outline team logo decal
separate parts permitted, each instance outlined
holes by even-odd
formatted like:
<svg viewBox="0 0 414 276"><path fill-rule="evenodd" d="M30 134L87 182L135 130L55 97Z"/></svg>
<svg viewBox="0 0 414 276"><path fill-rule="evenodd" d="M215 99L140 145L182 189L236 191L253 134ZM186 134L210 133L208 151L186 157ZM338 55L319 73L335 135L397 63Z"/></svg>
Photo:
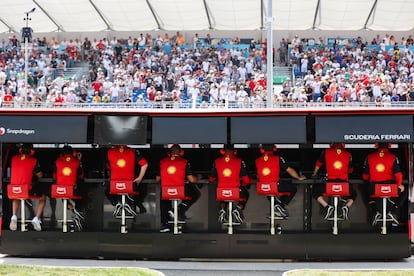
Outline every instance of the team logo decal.
<svg viewBox="0 0 414 276"><path fill-rule="evenodd" d="M70 157L66 157L65 161L66 159L66 162L68 162L72 159Z"/></svg>
<svg viewBox="0 0 414 276"><path fill-rule="evenodd" d="M338 161L335 161L333 165L335 169L341 169L343 166L342 162Z"/></svg>
<svg viewBox="0 0 414 276"><path fill-rule="evenodd" d="M0 136L4 135L5 133L5 128L4 127L0 127Z"/></svg>
<svg viewBox="0 0 414 276"><path fill-rule="evenodd" d="M338 155L341 154L342 150L341 149L337 149L336 152Z"/></svg>
<svg viewBox="0 0 414 276"><path fill-rule="evenodd" d="M223 175L226 177L228 177L232 175L232 173L231 169L227 168L223 170Z"/></svg>
<svg viewBox="0 0 414 276"><path fill-rule="evenodd" d="M264 157L264 161L267 162L269 158L268 155L265 155Z"/></svg>
<svg viewBox="0 0 414 276"><path fill-rule="evenodd" d="M382 157L380 158L384 157L384 152L381 151L379 154L379 157Z"/></svg>
<svg viewBox="0 0 414 276"><path fill-rule="evenodd" d="M24 156L23 154L20 158L21 160L25 160L26 158L25 154Z"/></svg>
<svg viewBox="0 0 414 276"><path fill-rule="evenodd" d="M174 174L176 171L176 167L174 166L169 166L167 169L168 174Z"/></svg>
<svg viewBox="0 0 414 276"><path fill-rule="evenodd" d="M384 164L380 163L381 164L377 164L376 167L376 171L378 172L382 172L386 169L385 168Z"/></svg>
<svg viewBox="0 0 414 276"><path fill-rule="evenodd" d="M230 157L226 156L228 157L225 157L225 162L227 162L227 164L230 160Z"/></svg>
<svg viewBox="0 0 414 276"><path fill-rule="evenodd" d="M271 170L267 167L263 169L262 172L263 176L266 176L270 174Z"/></svg>
<svg viewBox="0 0 414 276"><path fill-rule="evenodd" d="M64 176L68 176L71 175L72 170L68 167L64 167L62 170L62 172Z"/></svg>
<svg viewBox="0 0 414 276"><path fill-rule="evenodd" d="M117 164L117 166L122 168L125 167L126 163L127 162L123 159L119 159L116 164Z"/></svg>
<svg viewBox="0 0 414 276"><path fill-rule="evenodd" d="M124 152L124 148L122 147L120 147L119 150L119 152L122 152L120 153Z"/></svg>

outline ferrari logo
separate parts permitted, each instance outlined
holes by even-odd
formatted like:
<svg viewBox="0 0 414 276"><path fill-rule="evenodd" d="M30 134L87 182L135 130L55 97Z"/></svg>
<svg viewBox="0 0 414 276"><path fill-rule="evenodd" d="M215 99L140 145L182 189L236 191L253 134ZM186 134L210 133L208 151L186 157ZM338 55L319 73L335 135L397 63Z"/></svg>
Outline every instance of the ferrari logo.
<svg viewBox="0 0 414 276"><path fill-rule="evenodd" d="M71 168L67 167L65 167L62 169L62 173L64 176L68 176L71 175L72 171Z"/></svg>
<svg viewBox="0 0 414 276"><path fill-rule="evenodd" d="M117 166L122 168L125 167L126 163L127 162L123 159L119 159L116 164L117 164Z"/></svg>
<svg viewBox="0 0 414 276"><path fill-rule="evenodd" d="M124 147L120 147L119 150L119 152L122 152L120 153L124 152Z"/></svg>
<svg viewBox="0 0 414 276"><path fill-rule="evenodd" d="M341 149L337 149L336 152L339 156L340 155L342 151Z"/></svg>
<svg viewBox="0 0 414 276"><path fill-rule="evenodd" d="M176 170L176 167L174 166L169 166L167 169L167 173L170 174L175 174Z"/></svg>
<svg viewBox="0 0 414 276"><path fill-rule="evenodd" d="M269 158L268 155L265 155L264 157L264 161L267 162Z"/></svg>
<svg viewBox="0 0 414 276"><path fill-rule="evenodd" d="M225 162L229 163L228 162L230 161L230 157L226 156L225 158Z"/></svg>
<svg viewBox="0 0 414 276"><path fill-rule="evenodd" d="M231 169L227 168L223 170L223 174L225 177L229 177L233 174L232 173Z"/></svg>
<svg viewBox="0 0 414 276"><path fill-rule="evenodd" d="M376 167L376 171L379 172L384 172L385 168L384 164L380 163L381 164L377 164Z"/></svg>
<svg viewBox="0 0 414 276"><path fill-rule="evenodd" d="M65 161L66 159L66 162L68 162L72 159L70 157L66 157Z"/></svg>
<svg viewBox="0 0 414 276"><path fill-rule="evenodd" d="M340 170L343 166L342 162L339 161L335 161L333 165L335 169L339 170L339 168Z"/></svg>
<svg viewBox="0 0 414 276"><path fill-rule="evenodd" d="M270 174L271 170L270 169L266 167L266 169L265 167L262 171L263 176L266 176Z"/></svg>
<svg viewBox="0 0 414 276"><path fill-rule="evenodd" d="M27 159L26 158L25 154L24 156L23 154L20 159L23 160Z"/></svg>
<svg viewBox="0 0 414 276"><path fill-rule="evenodd" d="M379 155L379 157L382 157L380 158L384 157L384 152L380 152Z"/></svg>

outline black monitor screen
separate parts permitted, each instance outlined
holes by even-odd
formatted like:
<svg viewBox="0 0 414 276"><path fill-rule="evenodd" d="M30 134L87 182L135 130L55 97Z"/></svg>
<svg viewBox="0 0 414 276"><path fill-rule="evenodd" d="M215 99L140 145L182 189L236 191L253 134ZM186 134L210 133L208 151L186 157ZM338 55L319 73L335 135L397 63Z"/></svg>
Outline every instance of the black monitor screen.
<svg viewBox="0 0 414 276"><path fill-rule="evenodd" d="M95 116L94 142L98 144L146 144L147 136L147 117L143 116Z"/></svg>

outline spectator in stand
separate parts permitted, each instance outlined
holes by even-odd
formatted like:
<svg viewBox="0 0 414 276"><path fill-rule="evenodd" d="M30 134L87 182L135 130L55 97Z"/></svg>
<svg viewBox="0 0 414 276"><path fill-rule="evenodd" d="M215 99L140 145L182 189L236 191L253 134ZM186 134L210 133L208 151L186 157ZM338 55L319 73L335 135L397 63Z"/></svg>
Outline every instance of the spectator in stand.
<svg viewBox="0 0 414 276"><path fill-rule="evenodd" d="M183 35L179 32L177 32L176 35L175 42L177 46L183 46L185 44L185 40Z"/></svg>
<svg viewBox="0 0 414 276"><path fill-rule="evenodd" d="M293 47L289 57L297 77L305 68L300 63L308 61L306 79L300 86L298 91L309 83L315 92L309 101L324 101L329 87L331 95L326 96L326 101L339 102L339 101L381 105L387 98L386 93L391 93L391 102L405 102L411 100L409 82L414 76L413 55L407 48L399 50L397 46L393 51L386 52L385 46L399 43L412 44L412 36L397 38L387 33L383 39L378 34L375 39L377 48L373 50L361 46L367 44L359 37L355 44L342 45L341 37L334 46L325 44L321 37L314 48L306 48L301 39L296 35L292 41ZM120 39L121 45L128 44L127 48L116 50L117 44L113 46L115 39L107 43L106 38L94 40L94 44L85 37L82 47L84 58L88 58L93 65L89 78L93 82L97 79L102 82L107 77L123 80L125 84L119 86L121 90L120 101L131 97L132 93L128 75L134 79L137 72L145 74L147 80L156 79L156 74L167 75L169 67L175 78L171 79L167 91L178 85L180 92L186 97L185 88L181 83L201 72L205 80L211 84L216 78L218 87L224 81L227 87L231 79L237 86L241 84L246 85L246 92L251 93L254 88L247 83L253 75L256 81L263 72L265 64L266 43L257 43L255 49L242 50L235 48L228 50L219 44L194 49L179 47L174 42L168 54L163 50L151 52L147 48L151 44L148 40L148 36L143 36L146 40L144 48L138 48L138 39L130 37L127 43ZM69 40L63 39L61 44L53 37L48 46L49 53L39 53L40 47L34 46L30 55L29 71L33 77L33 81L29 77L29 84L35 88L42 82L42 76L49 77L53 68L71 66L71 61L76 59L71 50L80 48L79 39ZM25 89L22 61L22 52L11 50L0 53L0 64L4 64L3 71L7 73L10 83L4 84L12 90L12 95ZM19 44L16 38L4 42L8 48ZM182 47L186 44L181 33L177 32L178 36L174 37L173 42L182 37ZM44 99L50 94L49 85L45 85L49 90L40 96ZM59 92L65 83L54 83ZM66 51L60 54L58 49L66 45ZM247 70L247 77L243 79L244 74L243 67ZM337 84L335 88L330 87L335 79ZM163 38L163 43L169 39L168 34ZM393 91L394 87L398 90L394 98ZM408 89L404 89L402 84L406 84ZM372 87L372 97L368 88ZM382 84L386 85L385 89L381 88ZM287 37L285 43L290 44ZM58 77L57 82L62 82ZM318 97L318 86L320 93ZM182 72L186 72L183 77Z"/></svg>
<svg viewBox="0 0 414 276"><path fill-rule="evenodd" d="M11 92L9 88L6 88L4 97L3 98L3 107L13 107L13 94L12 96Z"/></svg>
<svg viewBox="0 0 414 276"><path fill-rule="evenodd" d="M92 99L92 103L101 103L102 101L101 97L99 93L100 92L95 92L95 93Z"/></svg>

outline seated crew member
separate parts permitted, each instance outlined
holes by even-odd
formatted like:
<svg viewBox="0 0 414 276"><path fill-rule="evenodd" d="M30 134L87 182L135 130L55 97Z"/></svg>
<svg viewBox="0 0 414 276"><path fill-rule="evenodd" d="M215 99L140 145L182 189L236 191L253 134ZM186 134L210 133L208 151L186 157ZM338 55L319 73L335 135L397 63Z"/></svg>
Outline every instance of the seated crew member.
<svg viewBox="0 0 414 276"><path fill-rule="evenodd" d="M288 217L288 213L286 207L294 197L297 191L296 186L291 183L287 183L286 181L282 182L280 176L282 170L287 172L291 177L298 180L303 180L307 178L303 175L299 176L295 169L291 167L285 162L284 158L277 154L277 147L272 144L265 144L259 149L262 155L255 160L258 181L263 182L273 183L277 183L279 192L289 192L291 195L284 195L279 197L275 197L276 203L274 207L276 217L284 218Z"/></svg>
<svg viewBox="0 0 414 276"><path fill-rule="evenodd" d="M235 222L242 223L244 219L243 213L249 197L249 193L246 187L251 184L251 180L247 174L246 166L243 160L235 155L238 153L234 150L233 145L225 145L223 149L221 149L221 156L217 158L214 162L210 177L209 178L210 182L214 182L217 181L217 188L240 188L240 199L243 199L237 203L232 213ZM220 202L221 209L219 211L219 222L222 223L226 222L227 218L227 206L226 202ZM242 183L239 182L241 178Z"/></svg>
<svg viewBox="0 0 414 276"><path fill-rule="evenodd" d="M328 204L323 195L326 191L326 182L348 182L349 178L349 173L353 172L352 158L351 154L346 150L344 149L344 145L340 143L335 143L330 145L330 148L323 151L316 162L312 177L316 177L320 168L325 164L326 172L325 183L315 184L313 190L313 196L324 209L324 220L328 219L333 213L334 207ZM346 202L342 209L341 218L345 220L348 219L349 209L352 205L356 197L356 192L350 184L349 189L350 196L344 198Z"/></svg>
<svg viewBox="0 0 414 276"><path fill-rule="evenodd" d="M80 152L75 152L71 146L66 145L61 149L61 154L58 158L55 163L53 174L53 178L56 180L56 184L59 185L74 186L74 195L79 196L85 198L86 194L85 194L83 185L79 185L79 181L84 178L84 174L81 163L82 155ZM76 200L68 199L68 209L72 210L73 214L73 220L75 224L77 231L81 231L83 229L82 222L84 219L84 215L82 211L83 207L82 204L82 200Z"/></svg>
<svg viewBox="0 0 414 276"><path fill-rule="evenodd" d="M185 212L200 198L200 192L194 183L195 183L200 179L193 174L189 161L183 157L184 152L178 144L174 144L169 150L166 157L160 160L159 169L156 177L156 181L160 182L162 186L184 186L184 190L185 196L191 199L181 201L178 207L178 214L180 222L186 219ZM172 206L170 200L161 200L160 204L161 210L161 227L160 232L167 232L171 231L168 221L173 218ZM186 180L188 180L189 184L186 184Z"/></svg>
<svg viewBox="0 0 414 276"><path fill-rule="evenodd" d="M40 218L42 215L46 202L46 197L45 186L39 183L39 179L43 176L40 166L37 159L34 155L33 144L23 144L19 150L19 155L12 156L11 167L11 174L10 185L33 185L30 194L35 196L39 196L36 213L31 222L35 231L42 231ZM21 201L16 199L12 201L12 215L9 227L12 231L17 231L17 214Z"/></svg>
<svg viewBox="0 0 414 276"><path fill-rule="evenodd" d="M133 180L134 184L133 190L143 194L128 196L128 202L124 204L125 210L133 216L137 215L135 207L137 204L140 208L140 213L146 212L143 208L142 202L145 196L146 188L142 183L144 177L148 167L148 161L141 155L139 150L135 150L125 145L119 145L107 151L107 167L110 172L110 181L125 180L129 181ZM120 202L120 196L110 194L109 186L105 191L107 197L113 206L115 206L113 215L117 217L120 213L122 205Z"/></svg>
<svg viewBox="0 0 414 276"><path fill-rule="evenodd" d="M399 224L398 217L399 219L399 211L407 199L407 192L402 182L403 176L401 171L398 157L389 151L390 144L386 143L376 143L377 150L376 151L368 155L364 163L363 176L363 180L368 182L369 195L373 195L375 192L375 184L388 183L395 183L398 187L398 198L389 198L387 202L387 218L391 219L395 224ZM382 219L382 198L377 198L369 201L369 208L375 212L373 220L373 225L375 225L378 220Z"/></svg>

